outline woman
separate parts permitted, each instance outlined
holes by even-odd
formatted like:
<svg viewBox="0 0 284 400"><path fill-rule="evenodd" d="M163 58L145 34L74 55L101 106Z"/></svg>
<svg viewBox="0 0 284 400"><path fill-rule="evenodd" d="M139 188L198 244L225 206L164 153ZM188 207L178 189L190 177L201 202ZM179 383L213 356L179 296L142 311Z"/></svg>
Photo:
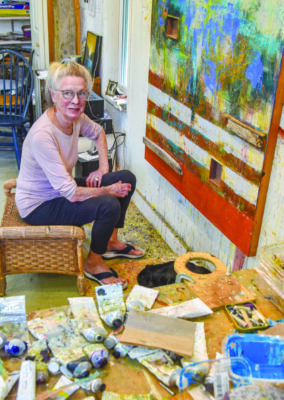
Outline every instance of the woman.
<svg viewBox="0 0 284 400"><path fill-rule="evenodd" d="M23 144L21 165L16 187L16 203L21 217L28 223L32 225L71 225L80 226L95 221L92 230L90 249L84 265L84 273L87 278L102 284L127 283L112 269L108 268L103 259L109 259L118 257L139 258L145 254L142 250L121 242L118 238L118 228L123 227L125 216L131 197L135 190L136 178L131 172L125 170L109 173L106 136L102 127L88 118L84 113L85 104L92 87L92 80L88 71L82 66L76 63L70 62L65 64L53 63L49 68L46 86L46 96L49 107L39 119L33 124ZM79 134L94 140L99 156L99 168L86 178L72 178L72 170L77 161L78 143Z"/></svg>

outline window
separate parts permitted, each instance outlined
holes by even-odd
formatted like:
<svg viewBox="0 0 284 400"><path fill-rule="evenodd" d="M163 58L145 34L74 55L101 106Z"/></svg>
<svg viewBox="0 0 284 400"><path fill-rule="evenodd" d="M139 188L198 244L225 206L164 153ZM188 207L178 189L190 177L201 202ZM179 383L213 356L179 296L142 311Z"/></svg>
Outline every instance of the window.
<svg viewBox="0 0 284 400"><path fill-rule="evenodd" d="M121 28L120 33L121 37L120 38L120 70L119 83L122 88L126 89L127 85L127 78L128 56L128 47L129 25L129 16L130 0L121 0Z"/></svg>

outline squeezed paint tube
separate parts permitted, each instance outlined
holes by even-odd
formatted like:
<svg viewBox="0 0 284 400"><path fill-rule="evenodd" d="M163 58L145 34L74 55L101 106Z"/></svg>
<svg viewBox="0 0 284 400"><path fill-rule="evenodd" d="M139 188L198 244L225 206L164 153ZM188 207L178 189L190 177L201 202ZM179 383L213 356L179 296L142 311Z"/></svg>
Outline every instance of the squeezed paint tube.
<svg viewBox="0 0 284 400"><path fill-rule="evenodd" d="M80 332L85 339L90 343L102 342L106 337L107 332L103 329L98 327L99 328L86 328L80 331Z"/></svg>
<svg viewBox="0 0 284 400"><path fill-rule="evenodd" d="M0 350L3 348L5 343L6 343L7 339L7 337L4 332L0 332Z"/></svg>
<svg viewBox="0 0 284 400"><path fill-rule="evenodd" d="M154 289L149 288L138 285L135 285L132 289L128 296L126 300L126 307L128 312L132 309L139 311L142 311L151 309L155 301L155 300L159 293L159 291Z"/></svg>
<svg viewBox="0 0 284 400"><path fill-rule="evenodd" d="M104 345L107 349L111 349L119 342L117 338L112 334L111 334L105 339L104 344Z"/></svg>
<svg viewBox="0 0 284 400"><path fill-rule="evenodd" d="M87 356L94 368L101 368L105 366L108 362L110 355L107 349L101 344L96 343L98 344L91 344L84 347L83 350L84 354Z"/></svg>
<svg viewBox="0 0 284 400"><path fill-rule="evenodd" d="M144 366L161 381L165 385L170 387L174 386L178 386L180 375L181 368L175 365L168 355L162 350L156 348L156 351L144 356L140 356L136 359Z"/></svg>
<svg viewBox="0 0 284 400"><path fill-rule="evenodd" d="M83 297L85 298L77 297L73 298L68 298L72 313L75 319L78 321L80 333L84 336L87 341L92 342L101 342L106 337L107 333L102 323L100 318L93 297Z"/></svg>
<svg viewBox="0 0 284 400"><path fill-rule="evenodd" d="M48 370L51 375L56 375L60 373L60 365L55 359L51 359L48 364Z"/></svg>
<svg viewBox="0 0 284 400"><path fill-rule="evenodd" d="M67 369L72 372L73 377L78 378L84 378L88 377L92 368L92 366L90 362L88 361L86 357L82 357L81 359L71 362L67 363Z"/></svg>
<svg viewBox="0 0 284 400"><path fill-rule="evenodd" d="M27 343L24 341L20 339L16 338L14 338L4 344L4 352L8 355L12 357L18 357L24 354L26 351L28 347Z"/></svg>
<svg viewBox="0 0 284 400"><path fill-rule="evenodd" d="M123 300L123 290L121 284L114 284L112 285L106 285L100 286L95 288L96 292L96 296L97 300L99 313L104 322L110 327L114 329L120 328L124 321L125 314L126 310L125 304Z"/></svg>
<svg viewBox="0 0 284 400"><path fill-rule="evenodd" d="M59 400L65 400L69 397L76 391L80 388L80 386L76 384L65 376L61 376L52 390L55 391L54 396L53 398L52 393L50 393L50 399ZM62 388L62 390L59 389Z"/></svg>
<svg viewBox="0 0 284 400"><path fill-rule="evenodd" d="M19 381L17 395L16 399L19 400L35 400L35 391L36 369L35 362L30 360L24 360L21 365Z"/></svg>
<svg viewBox="0 0 284 400"><path fill-rule="evenodd" d="M3 399L5 399L8 395L11 390L19 378L20 373L18 372L20 371L17 371L10 374L9 375L6 381L6 391L4 393ZM1 394L0 397L1 399Z"/></svg>
<svg viewBox="0 0 284 400"><path fill-rule="evenodd" d="M106 385L103 383L101 378L97 377L95 379L89 380L85 382L78 382L81 388L87 391L91 391L93 393L97 393L102 392L106 389Z"/></svg>
<svg viewBox="0 0 284 400"><path fill-rule="evenodd" d="M4 394L6 393L7 389L7 385L8 373L5 368L3 364L1 358L0 360L0 399L4 399L5 398Z"/></svg>
<svg viewBox="0 0 284 400"><path fill-rule="evenodd" d="M115 346L113 351L113 355L116 359L125 357L134 346L133 345L129 345L118 343Z"/></svg>
<svg viewBox="0 0 284 400"><path fill-rule="evenodd" d="M182 358L181 363L182 367L185 367L189 377L190 372L192 381L199 382L203 382L204 378L208 375L209 368L209 364L202 361L208 360L208 356L206 344L206 340L204 328L204 323L199 321L196 325L193 348L193 354L191 358ZM194 364L192 366L189 364Z"/></svg>
<svg viewBox="0 0 284 400"><path fill-rule="evenodd" d="M43 362L38 362L37 360L36 365L36 383L41 384L48 382L49 379L48 364Z"/></svg>
<svg viewBox="0 0 284 400"><path fill-rule="evenodd" d="M214 389L214 383L217 367L217 363L212 363L211 368L210 366L209 372L205 379L204 384L205 387L208 392L213 393ZM216 352L216 360L220 359L223 357L220 353Z"/></svg>

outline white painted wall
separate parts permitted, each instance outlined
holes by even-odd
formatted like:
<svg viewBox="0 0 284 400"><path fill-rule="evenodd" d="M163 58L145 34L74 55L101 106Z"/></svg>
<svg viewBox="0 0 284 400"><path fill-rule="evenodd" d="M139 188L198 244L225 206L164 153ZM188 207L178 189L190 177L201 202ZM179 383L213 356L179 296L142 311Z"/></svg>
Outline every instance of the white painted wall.
<svg viewBox="0 0 284 400"><path fill-rule="evenodd" d="M138 192L134 195L134 200L143 213L157 228L177 253L181 255L184 249L175 238L174 232L193 250L211 253L221 259L228 267L232 266L236 247L200 213L144 159L144 147L142 139L145 135L150 44L151 14L151 0L136 0L131 2L131 15L129 61L128 98L128 118L123 120L123 126L127 131L125 154L125 165L136 174ZM259 247L279 241L284 241L284 214L283 210L284 198L284 163L283 159L284 149L284 138L279 136L275 156L260 238ZM103 64L103 87L106 87L108 79L115 79L118 73L118 62L116 57L118 50L116 31L119 22L118 7L119 0L95 0L103 2L103 10L107 13L103 17ZM257 257L246 258L245 267L249 268L257 266ZM89 29L93 31L94 22L89 15L86 22ZM162 220L165 220L172 230L168 229ZM107 8L111 4L113 8ZM282 126L284 120L283 113ZM240 226L240 236L242 231Z"/></svg>

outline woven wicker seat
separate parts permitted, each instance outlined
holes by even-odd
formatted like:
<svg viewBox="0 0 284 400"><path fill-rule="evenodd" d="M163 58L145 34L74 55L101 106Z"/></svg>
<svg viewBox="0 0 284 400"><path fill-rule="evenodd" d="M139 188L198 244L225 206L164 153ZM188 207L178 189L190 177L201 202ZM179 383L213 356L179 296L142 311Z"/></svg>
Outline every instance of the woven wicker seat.
<svg viewBox="0 0 284 400"><path fill-rule="evenodd" d="M83 272L83 244L85 237L85 232L83 228L74 226L48 225L50 226L31 226L24 222L19 215L15 201L15 195L13 190L16 186L16 179L10 179L4 183L4 188L6 196L6 200L0 230L0 296L5 295L6 285L6 275L10 274L29 273L55 273L73 275L77 275L77 285L80 295L85 294L85 280Z"/></svg>

